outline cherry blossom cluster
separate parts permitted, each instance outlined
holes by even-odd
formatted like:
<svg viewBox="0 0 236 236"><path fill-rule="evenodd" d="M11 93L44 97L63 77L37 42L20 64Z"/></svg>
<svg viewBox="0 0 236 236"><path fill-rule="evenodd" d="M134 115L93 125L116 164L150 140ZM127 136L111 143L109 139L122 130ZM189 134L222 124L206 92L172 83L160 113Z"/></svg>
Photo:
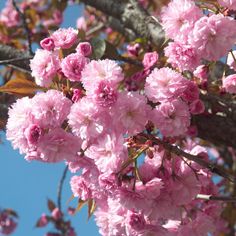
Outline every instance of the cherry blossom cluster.
<svg viewBox="0 0 236 236"><path fill-rule="evenodd" d="M12 234L17 226L17 215L13 210L9 209L0 209L0 234L3 235L8 235Z"/></svg>
<svg viewBox="0 0 236 236"><path fill-rule="evenodd" d="M1 10L0 15L0 26L1 24L0 36L1 42L14 45L14 38L22 38L25 42L25 35L22 35L21 30L14 30L21 28L22 22L23 21L22 17L19 13L19 11L26 17L27 23L31 25L28 29L32 41L38 41L37 36L35 39L33 34L40 34L44 35L48 33L48 30L52 28L61 24L63 20L63 13L61 8L56 6L55 2L46 0L33 0L15 1L18 8L18 12L13 4L13 0L5 0L5 7ZM31 17L32 13L34 16L33 18ZM51 13L47 14L47 11Z"/></svg>
<svg viewBox="0 0 236 236"><path fill-rule="evenodd" d="M54 225L55 231L50 230L50 231L45 234L45 236L63 236L61 235L68 236L76 236L76 234L73 227L72 228L71 223L70 221L65 219L65 216L59 208L55 206L53 202L50 200L48 200L48 205L50 212L50 214L46 215L44 212L38 220L36 224L37 229L38 228L42 228L47 226L50 224ZM74 209L68 208L68 213L71 215L75 214L74 213Z"/></svg>
<svg viewBox="0 0 236 236"><path fill-rule="evenodd" d="M198 67L202 60L215 61L220 59L229 53L229 64L232 68L235 63L235 60L229 52L235 43L236 39L235 21L233 17L225 15L223 9L221 13L214 14L213 12L209 12L207 15L196 5L194 1L188 0L173 0L167 5L169 6L163 8L161 16L162 23L167 36L172 40L165 49L165 55L168 57L167 62L180 71L188 70L193 71ZM228 93L236 93L235 80L235 75L228 78L223 77L222 85ZM232 10L235 10L235 1L219 0L219 4L223 7L226 7Z"/></svg>
<svg viewBox="0 0 236 236"><path fill-rule="evenodd" d="M197 155L203 160L208 160L207 150L199 144L197 139L190 139L192 117L205 111L204 103L200 100L198 84L193 81L193 76L207 78L207 67L201 64L203 60L214 61L228 54L236 39L236 24L233 18L220 13L204 15L201 9L192 0L173 0L163 10L161 14L162 23L168 37L173 40L164 48L168 63L161 68L156 66L160 56L155 52L146 53L142 60L143 71L134 78L143 78L138 87L127 86L127 81L121 63L108 59L92 59L93 48L89 42L83 42L78 40L78 30L62 27L40 42L41 49L37 49L30 65L36 84L43 87L46 92L39 92L32 98L25 97L17 100L10 109L7 125L7 138L11 141L14 148L18 148L28 161L35 160L46 162L54 162L65 161L71 172L75 173L70 182L73 195L84 202L92 202L96 205L95 216L101 235L108 236L155 236L187 236L218 235L226 230L227 226L221 218L222 208L220 203L196 199L199 194L213 195L219 193L220 187L213 183L211 172L183 156L175 154L161 145L154 142L158 139L179 146L187 153ZM223 79L223 87L230 93L236 93L236 75L231 75ZM134 56L138 56L139 44L128 46L129 53ZM235 7L228 1L220 1L223 7ZM49 221L43 216L39 224L44 227ZM190 73L184 73L187 69Z"/></svg>

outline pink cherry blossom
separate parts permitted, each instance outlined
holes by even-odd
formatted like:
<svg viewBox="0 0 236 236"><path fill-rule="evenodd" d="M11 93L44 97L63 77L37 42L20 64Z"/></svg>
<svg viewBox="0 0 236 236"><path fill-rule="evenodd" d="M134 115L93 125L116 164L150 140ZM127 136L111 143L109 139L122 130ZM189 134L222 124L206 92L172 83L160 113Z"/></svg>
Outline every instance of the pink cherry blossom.
<svg viewBox="0 0 236 236"><path fill-rule="evenodd" d="M89 183L82 177L84 176L73 176L70 181L71 188L74 196L79 198L85 201L91 198L92 198L91 188L90 190L89 185Z"/></svg>
<svg viewBox="0 0 236 236"><path fill-rule="evenodd" d="M108 107L112 106L116 103L117 99L117 91L110 86L110 84L105 82L106 81L103 81L99 83L97 88L94 92L94 93L93 97L91 94L89 97L93 98L96 104L97 104L103 107Z"/></svg>
<svg viewBox="0 0 236 236"><path fill-rule="evenodd" d="M203 80L207 80L208 76L209 68L205 65L200 65L194 70L193 74L195 74L193 75Z"/></svg>
<svg viewBox="0 0 236 236"><path fill-rule="evenodd" d="M158 55L157 52L147 52L149 53L145 53L144 56L143 60L142 62L145 69L149 69L155 65L158 59Z"/></svg>
<svg viewBox="0 0 236 236"><path fill-rule="evenodd" d="M234 0L218 0L219 4L221 4L223 6L233 10L236 10L236 1Z"/></svg>
<svg viewBox="0 0 236 236"><path fill-rule="evenodd" d="M140 132L145 129L145 124L148 122L151 109L147 104L146 102L146 98L142 95L141 95L137 92L124 92L119 94L117 102L112 110L113 114L113 123L118 132L122 132L127 133L131 135Z"/></svg>
<svg viewBox="0 0 236 236"><path fill-rule="evenodd" d="M59 162L63 160L71 161L76 159L77 154L80 150L80 140L76 137L60 128L55 128L43 136L37 146L37 153L40 159L45 162ZM30 152L27 156L28 160L32 156Z"/></svg>
<svg viewBox="0 0 236 236"><path fill-rule="evenodd" d="M41 127L57 127L61 126L64 121L67 117L70 111L70 106L71 108L72 103L69 99L64 96L63 93L56 90L50 90L45 93L40 93L35 96L32 100L32 112L35 118L40 124Z"/></svg>
<svg viewBox="0 0 236 236"><path fill-rule="evenodd" d="M76 22L76 25L77 29L86 31L87 30L87 26L86 21L84 17L79 17Z"/></svg>
<svg viewBox="0 0 236 236"><path fill-rule="evenodd" d="M233 18L227 17L219 14L217 15L205 16L201 18L195 23L193 31L189 37L189 43L200 53L202 58L209 60L217 60L227 54L227 52L231 49L235 42L236 38L236 32L235 28L236 24ZM219 50L214 50L217 48Z"/></svg>
<svg viewBox="0 0 236 236"><path fill-rule="evenodd" d="M92 52L92 47L90 43L88 42L81 42L81 44L80 42L76 48L76 52L80 54L81 55L87 57L85 56L90 56Z"/></svg>
<svg viewBox="0 0 236 236"><path fill-rule="evenodd" d="M118 83L123 80L124 77L122 71L121 67L118 64L111 60L107 59L103 60L99 60L97 61L93 60L88 64L87 64L82 72L81 80L83 85L86 90L86 94L93 94L96 89L98 88L98 84L102 81L105 81L110 84L113 88L117 88L118 87Z"/></svg>
<svg viewBox="0 0 236 236"><path fill-rule="evenodd" d="M49 37L50 38L44 38L44 39L40 41L40 46L44 49L50 51L52 51L54 49L55 45L53 39Z"/></svg>
<svg viewBox="0 0 236 236"><path fill-rule="evenodd" d="M188 102L192 102L198 99L199 97L199 90L197 84L192 81L187 81L186 84L187 85L185 90L183 92L181 96L182 99L184 99L184 101Z"/></svg>
<svg viewBox="0 0 236 236"><path fill-rule="evenodd" d="M7 0L5 6L0 13L0 21L8 27L14 27L18 25L19 25L20 21L20 17L18 12L17 12L12 4L12 2L11 0Z"/></svg>
<svg viewBox="0 0 236 236"><path fill-rule="evenodd" d="M227 59L227 63L230 67L230 68L235 70L236 72L236 61L235 63L236 55L236 51L234 51L236 50L232 51L232 53L230 52L229 54L228 52Z"/></svg>
<svg viewBox="0 0 236 236"><path fill-rule="evenodd" d="M53 40L56 47L64 49L68 49L69 48L76 42L77 38L77 34L78 34L77 30L74 29L70 27L71 28L61 28L54 32L51 36L51 37Z"/></svg>
<svg viewBox="0 0 236 236"><path fill-rule="evenodd" d="M181 95L181 94L187 87L187 80L179 73L169 68L165 67L160 69L155 68L149 76L147 77L145 87L145 92L147 96L151 101L155 102L159 102L176 98Z"/></svg>
<svg viewBox="0 0 236 236"><path fill-rule="evenodd" d="M200 56L198 55L196 50L190 45L177 42L172 42L168 44L168 45L165 49L165 55L168 57L167 62L171 64L173 67L177 68L181 71L188 70L193 71L200 63Z"/></svg>
<svg viewBox="0 0 236 236"><path fill-rule="evenodd" d="M190 113L193 114L200 114L204 112L205 111L205 107L203 102L199 99L194 101L189 105Z"/></svg>
<svg viewBox="0 0 236 236"><path fill-rule="evenodd" d="M119 171L123 162L127 159L127 151L124 145L124 140L122 136L117 136L117 135L113 133L111 134L104 135L104 137L99 139L97 143L92 145L86 150L85 155L94 160L94 161L98 168L101 172L111 173L115 173Z"/></svg>
<svg viewBox="0 0 236 236"><path fill-rule="evenodd" d="M63 59L61 65L62 71L67 78L72 81L79 81L81 78L81 73L85 66L89 61L89 59L77 53L72 53Z"/></svg>
<svg viewBox="0 0 236 236"><path fill-rule="evenodd" d="M198 213L196 219L190 222L186 225L183 225L180 229L178 236L189 236L187 235L198 236L206 235L209 233L214 233L216 226L210 217L202 213Z"/></svg>
<svg viewBox="0 0 236 236"><path fill-rule="evenodd" d="M19 148L20 153L26 153L29 147L29 144L27 139L25 136L25 131L31 124L36 122L35 121L34 117L32 114L32 100L27 97L23 97L25 98L18 99L12 106L9 110L8 114L9 116L6 128L6 136L8 140L12 143L14 149Z"/></svg>
<svg viewBox="0 0 236 236"><path fill-rule="evenodd" d="M30 65L32 72L32 76L35 77L36 84L40 85L41 86L49 87L52 82L54 76L56 75L57 71L60 67L60 63L59 56L57 51L53 52L47 51L48 50L37 49L34 58L30 61Z"/></svg>
<svg viewBox="0 0 236 236"><path fill-rule="evenodd" d="M29 145L35 145L38 141L39 140L42 133L42 130L38 125L32 124L30 125L29 126L29 127L25 129L24 134L27 140Z"/></svg>
<svg viewBox="0 0 236 236"><path fill-rule="evenodd" d="M164 136L177 136L185 133L190 124L190 115L188 107L186 103L180 100L173 100L172 102L168 102L162 103L155 109L153 111L153 116L154 114L153 120L156 125Z"/></svg>
<svg viewBox="0 0 236 236"><path fill-rule="evenodd" d="M76 135L84 139L94 138L100 135L103 131L105 127L106 118L102 110L93 103L92 100L86 97L84 97L72 105L70 113L68 117L69 121L69 124L72 129L72 132Z"/></svg>
<svg viewBox="0 0 236 236"><path fill-rule="evenodd" d="M224 89L225 87L226 92L233 94L235 94L236 92L236 74L231 74L233 75L230 75L222 79L222 84Z"/></svg>
<svg viewBox="0 0 236 236"><path fill-rule="evenodd" d="M190 0L172 0L168 5L168 6L163 8L162 11L161 18L163 26L167 36L173 39L178 41L182 41L186 42L188 35L189 32L193 29L194 25L195 22L203 15L200 9L196 6L194 1Z"/></svg>

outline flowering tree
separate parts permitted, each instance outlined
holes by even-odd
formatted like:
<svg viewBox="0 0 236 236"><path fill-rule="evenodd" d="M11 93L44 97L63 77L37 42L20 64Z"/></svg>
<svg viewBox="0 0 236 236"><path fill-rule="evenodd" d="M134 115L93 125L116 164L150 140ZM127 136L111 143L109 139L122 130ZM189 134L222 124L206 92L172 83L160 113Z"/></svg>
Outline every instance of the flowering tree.
<svg viewBox="0 0 236 236"><path fill-rule="evenodd" d="M64 161L66 166L62 181L68 168L73 174L70 183L74 198L78 198L76 209L69 209L72 214L87 203L89 216L94 214L101 236L172 236L235 235L236 209L236 178L236 137L236 54L233 49L236 41L236 0L167 0L82 0L78 1L56 0L31 0L19 1L9 0L0 15L0 57L1 71L4 83L0 88L1 128L6 130L6 137L27 161L37 161L52 163ZM50 222L54 224L56 231L46 235L74 236L75 232L70 223L64 219L60 201L56 204L49 200L50 215L42 215L37 223L37 227L44 227ZM85 16L78 18L77 29L60 27L67 4L84 4ZM17 224L13 223L11 229L5 230L7 216L13 222L17 214L5 210L0 225L3 234L10 234ZM32 43L38 43L38 49L32 52Z"/></svg>

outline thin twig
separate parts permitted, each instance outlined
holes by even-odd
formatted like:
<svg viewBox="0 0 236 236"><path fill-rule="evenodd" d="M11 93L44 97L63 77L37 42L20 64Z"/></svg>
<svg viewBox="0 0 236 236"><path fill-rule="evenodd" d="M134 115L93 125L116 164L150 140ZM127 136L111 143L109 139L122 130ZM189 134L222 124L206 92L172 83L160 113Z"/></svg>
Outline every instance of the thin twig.
<svg viewBox="0 0 236 236"><path fill-rule="evenodd" d="M0 61L0 65L11 64L9 63L20 61L29 60L33 58L34 57L24 57L20 58L14 58L6 60L2 60Z"/></svg>
<svg viewBox="0 0 236 236"><path fill-rule="evenodd" d="M133 58L125 57L120 55L119 58L119 60L123 61L127 63L139 66L142 66L142 63L140 61L132 59Z"/></svg>
<svg viewBox="0 0 236 236"><path fill-rule="evenodd" d="M28 27L26 19L25 14L21 12L21 11L17 5L15 1L16 0L12 0L13 5L16 10L19 14L21 19L22 19L23 27L25 30L27 36L28 50L29 54L32 55L33 55L32 47L31 34L30 29Z"/></svg>
<svg viewBox="0 0 236 236"><path fill-rule="evenodd" d="M68 169L68 167L67 165L63 172L61 179L59 183L58 188L57 201L59 210L61 211L61 199L63 184L65 180Z"/></svg>
<svg viewBox="0 0 236 236"><path fill-rule="evenodd" d="M230 181L231 182L236 182L236 181L235 177L234 177L220 168L220 167L213 163L206 161L199 156L197 155L193 155L184 151L176 146L174 146L162 140L151 135L143 134L142 132L141 136L143 136L152 141L153 143L154 144L162 146L162 147L170 152L176 154L177 156L181 156L191 161L193 161L203 167L209 170L213 173L218 175Z"/></svg>
<svg viewBox="0 0 236 236"><path fill-rule="evenodd" d="M221 196L206 195L202 194L198 194L196 197L196 199L206 200L207 201L212 200L217 201L232 202L236 202L236 198L235 197Z"/></svg>
<svg viewBox="0 0 236 236"><path fill-rule="evenodd" d="M105 27L105 24L103 23L101 23L96 26L87 31L86 36L87 37L92 35L92 34L96 33L101 30Z"/></svg>

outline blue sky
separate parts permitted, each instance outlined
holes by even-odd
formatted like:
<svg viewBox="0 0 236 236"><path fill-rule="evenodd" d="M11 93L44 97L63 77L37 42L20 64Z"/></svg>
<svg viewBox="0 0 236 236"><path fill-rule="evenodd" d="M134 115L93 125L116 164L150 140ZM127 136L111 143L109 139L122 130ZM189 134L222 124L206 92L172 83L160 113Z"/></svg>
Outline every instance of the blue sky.
<svg viewBox="0 0 236 236"><path fill-rule="evenodd" d="M3 131L0 135L3 142L0 146L0 207L5 208L11 208L16 210L19 215L19 224L12 236L42 236L46 232L52 228L52 226L47 227L48 230L42 229L36 229L34 226L37 220L43 212L48 213L47 206L47 197L56 201L57 191L57 186L65 166L63 163L53 164L46 164L38 162L32 162L30 163L24 160L23 156L20 155L17 150L13 150L10 143L5 138ZM78 235L83 236L87 235L94 236L99 236L98 229L95 224L93 219L87 220L87 210L85 206L81 211L71 219ZM65 20L62 26L65 27L75 27L76 18L81 15L81 9L77 6L74 5L67 8L64 16ZM62 202L62 206L65 211L66 208L66 203L72 194L70 189L69 182L71 175L68 173L63 191ZM1 0L0 3L0 10L4 6L5 1ZM70 206L76 206L76 202L75 200L70 203Z"/></svg>

